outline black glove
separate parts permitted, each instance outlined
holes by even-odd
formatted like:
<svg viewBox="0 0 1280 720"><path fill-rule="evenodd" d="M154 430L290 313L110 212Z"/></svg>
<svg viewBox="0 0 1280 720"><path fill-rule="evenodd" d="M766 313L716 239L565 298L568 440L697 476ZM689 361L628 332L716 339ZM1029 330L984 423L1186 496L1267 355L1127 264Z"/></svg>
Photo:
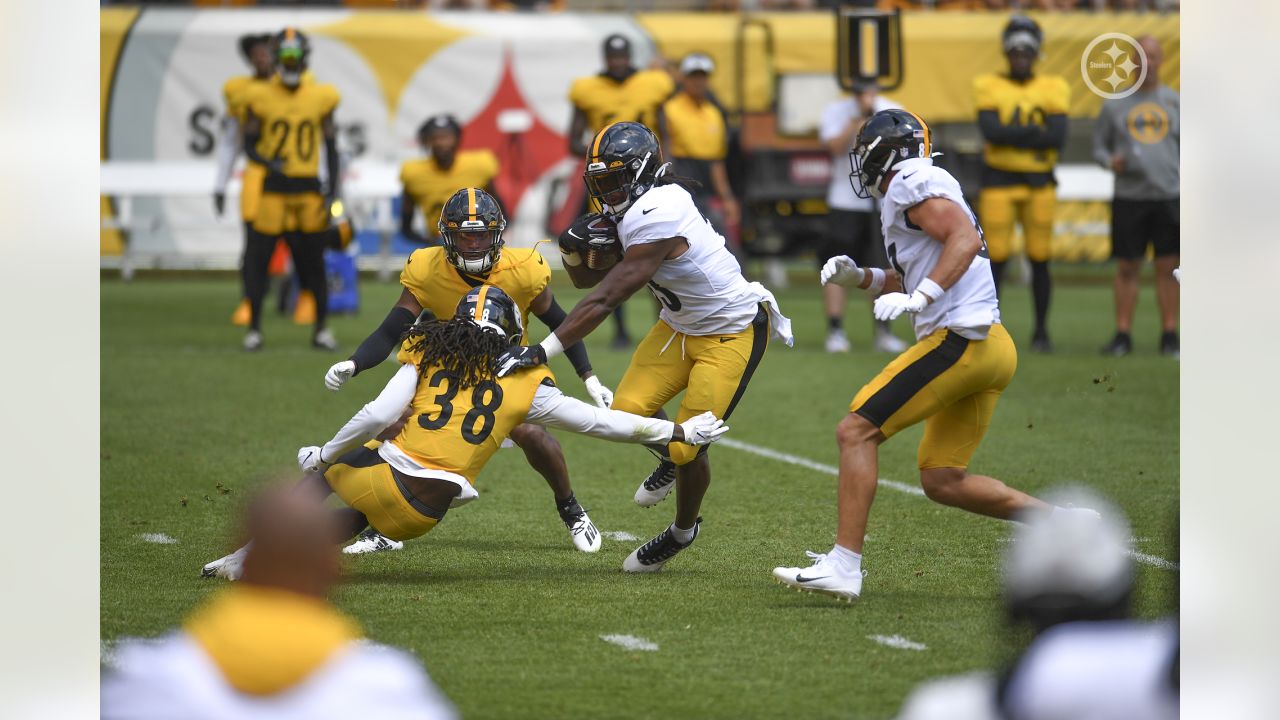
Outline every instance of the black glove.
<svg viewBox="0 0 1280 720"><path fill-rule="evenodd" d="M530 346L512 346L496 359L496 374L499 378L504 377L519 369L534 367L546 363L547 359L545 351L540 344Z"/></svg>
<svg viewBox="0 0 1280 720"><path fill-rule="evenodd" d="M213 195L215 215L220 218L223 216L225 207L225 194L221 192L217 192Z"/></svg>
<svg viewBox="0 0 1280 720"><path fill-rule="evenodd" d="M584 251L593 239L597 245L607 241L617 239L617 232L616 225L610 217L598 213L589 213L579 217L560 235L558 241L562 253L571 253Z"/></svg>

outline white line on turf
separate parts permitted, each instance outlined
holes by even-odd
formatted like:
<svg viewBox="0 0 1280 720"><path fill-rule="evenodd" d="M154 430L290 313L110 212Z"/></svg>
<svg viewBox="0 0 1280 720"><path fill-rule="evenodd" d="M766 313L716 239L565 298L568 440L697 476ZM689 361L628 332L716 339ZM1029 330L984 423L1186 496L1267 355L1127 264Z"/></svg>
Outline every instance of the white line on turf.
<svg viewBox="0 0 1280 720"><path fill-rule="evenodd" d="M626 531L601 531L601 535L615 541L624 542L631 542L640 540L640 538Z"/></svg>
<svg viewBox="0 0 1280 720"><path fill-rule="evenodd" d="M832 475L838 475L838 468L802 457L726 437L721 439L717 444L760 456ZM1137 561L1158 568L1178 572L1179 564L1160 557L1136 551L1128 552ZM881 478L877 482L882 486L917 496L924 496L923 490L919 487Z"/></svg>
<svg viewBox="0 0 1280 720"><path fill-rule="evenodd" d="M877 635L867 635L867 639L892 648L908 650L922 651L928 649L925 644L909 640L897 634L891 636Z"/></svg>
<svg viewBox="0 0 1280 720"><path fill-rule="evenodd" d="M179 541L177 539L162 533L147 533L139 535L139 538L146 542L160 544L175 544Z"/></svg>
<svg viewBox="0 0 1280 720"><path fill-rule="evenodd" d="M803 467L835 476L839 473L837 467L817 462L806 458L777 451L726 437L721 439L718 444L772 459ZM924 491L919 487L881 478L879 484L905 493L924 496Z"/></svg>
<svg viewBox="0 0 1280 720"><path fill-rule="evenodd" d="M629 651L657 651L660 647L656 644L646 639L630 635L617 634L599 635L601 640L617 646Z"/></svg>

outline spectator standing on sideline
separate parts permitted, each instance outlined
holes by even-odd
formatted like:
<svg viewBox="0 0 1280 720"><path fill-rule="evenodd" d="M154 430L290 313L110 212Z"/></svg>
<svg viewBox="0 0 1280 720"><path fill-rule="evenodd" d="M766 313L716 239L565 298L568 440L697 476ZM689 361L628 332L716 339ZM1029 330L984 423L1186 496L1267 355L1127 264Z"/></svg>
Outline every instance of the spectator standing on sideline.
<svg viewBox="0 0 1280 720"><path fill-rule="evenodd" d="M1180 96L1158 80L1163 51L1158 41L1147 35L1138 40L1146 56L1146 76L1138 91L1126 97L1106 101L1095 124L1093 154L1096 161L1116 174L1111 227L1112 255L1118 265L1114 288L1116 334L1102 350L1104 354L1122 356L1132 352L1131 326L1138 298L1140 269L1148 248L1153 248L1156 277L1156 293L1162 324L1160 353L1175 358L1179 356L1178 318L1180 290L1172 271L1179 266L1180 240Z"/></svg>
<svg viewBox="0 0 1280 720"><path fill-rule="evenodd" d="M602 49L605 68L602 72L576 79L570 87L569 98L574 109L568 136L570 153L579 158L585 158L588 151L587 140L594 137L607 126L618 122L631 121L643 123L660 138L667 138L663 104L675 90L671 76L663 69L640 70L634 67L631 41L622 35L614 33L605 38ZM620 304L614 311L615 336L612 342L613 349L628 349L632 344L625 325L624 306ZM596 210L589 197L584 197L582 214Z"/></svg>
<svg viewBox="0 0 1280 720"><path fill-rule="evenodd" d="M710 74L714 72L714 62L706 54L694 53L685 57L679 66L682 79L680 90L663 105L669 137L673 170L679 175L697 181L700 185L692 195L696 206L712 220L721 234L727 236L725 225L735 225L739 217L739 207L731 189L725 165L727 150L727 126L723 110L709 93ZM719 207L714 209L709 201L714 197L719 199Z"/></svg>
<svg viewBox="0 0 1280 720"><path fill-rule="evenodd" d="M858 132L869 117L880 110L899 108L896 104L880 96L875 82L855 83L853 95L830 103L824 110L820 128L820 139L829 150L832 160L832 171L827 196L828 228L817 255L819 269L832 257L848 255L861 267L883 267L888 265L880 229L880 222L875 199L859 197L854 186L860 186L860 179L844 170L850 167L849 155ZM825 346L827 352L840 353L850 351L850 344L843 327L847 290L837 283L823 285L824 308L829 325ZM875 350L897 354L907 349L907 344L892 334L889 322L873 320Z"/></svg>
<svg viewBox="0 0 1280 720"><path fill-rule="evenodd" d="M254 541L246 553L242 581L216 594L188 617L180 629L151 642L127 642L118 649L116 667L102 675L101 716L110 720L134 720L242 718L250 720L373 717L401 720L439 720L456 718L458 714L434 686L419 663L407 653L362 639L358 626L327 602L328 592L338 580L340 567L337 545L342 533L337 516L324 505L322 498L280 486L269 489L248 508L246 529Z"/></svg>

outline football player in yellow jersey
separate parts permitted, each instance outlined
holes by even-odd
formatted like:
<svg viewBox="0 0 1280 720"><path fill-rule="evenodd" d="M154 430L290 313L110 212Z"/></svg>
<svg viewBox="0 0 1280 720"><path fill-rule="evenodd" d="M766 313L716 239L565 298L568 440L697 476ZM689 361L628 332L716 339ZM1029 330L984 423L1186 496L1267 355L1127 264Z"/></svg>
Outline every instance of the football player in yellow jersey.
<svg viewBox="0 0 1280 720"><path fill-rule="evenodd" d="M227 80L222 88L226 111L221 123L221 134L217 154L217 167L213 198L215 215L222 218L225 208L225 191L241 148L241 123L243 116L242 96L247 87L255 83L269 81L274 73L274 61L271 50L271 36L267 34L248 34L239 39L240 52L253 71L253 75L238 75ZM261 193L261 186L265 171L259 164L248 162L243 172L240 197L241 218L244 223L246 243ZM249 325L251 312L245 279L244 251L242 251L241 265L242 299L233 316L233 324Z"/></svg>
<svg viewBox="0 0 1280 720"><path fill-rule="evenodd" d="M1044 39L1040 27L1028 17L1014 16L1003 30L1003 48L1010 67L1007 75L989 74L974 79L974 97L979 127L985 140L983 172L978 214L984 229L998 289L1009 254L1015 221L1021 226L1032 271L1032 283L1035 317L1032 350L1048 353L1053 349L1046 326L1052 286L1048 266L1056 200L1056 181L1053 172L1066 139L1070 89L1061 76L1033 74L1032 70Z"/></svg>
<svg viewBox="0 0 1280 720"><path fill-rule="evenodd" d="M603 43L605 70L598 74L579 78L571 85L569 97L574 109L568 137L570 152L580 158L587 154L587 142L607 126L615 122L634 121L646 125L661 138L668 138L663 104L675 91L674 81L668 73L660 69L638 70L633 64L631 42L622 34L611 34ZM616 349L628 349L632 343L625 326L623 306L614 310L615 335L612 346ZM581 213L593 212L590 198L586 196Z"/></svg>
<svg viewBox="0 0 1280 720"><path fill-rule="evenodd" d="M462 128L452 115L442 114L430 117L418 129L417 138L422 148L429 153L428 157L406 161L401 168L400 179L403 187L400 231L405 238L423 245L438 245L440 241L435 225L445 203L459 188L472 187L482 189L498 201L493 182L499 171L498 160L489 149L459 150ZM417 233L412 226L416 209L421 209L427 230L426 236Z"/></svg>
<svg viewBox="0 0 1280 720"><path fill-rule="evenodd" d="M564 395L556 386L552 372L543 366L497 378L495 360L511 344L525 341L520 307L498 286L481 285L466 292L450 320L425 319L413 324L405 335L397 359L402 365L375 400L368 403L324 446L304 447L297 452L300 469L310 474L301 482L320 494L336 493L349 507L337 510L343 524L341 535L348 538L368 527L400 543L430 532L444 517L449 508L478 498L474 485L483 466L515 428L530 422L610 440L633 443L683 443L699 447L715 441L729 429L711 413L704 413L678 424L591 405ZM206 565L201 574L238 579L247 547ZM395 437L373 449L366 445L408 410L410 417Z"/></svg>
<svg viewBox="0 0 1280 720"><path fill-rule="evenodd" d="M333 351L338 344L326 326L328 295L323 256L330 222L330 207L339 194L340 178L333 113L341 98L335 86L317 82L303 82L309 54L308 38L293 28L285 28L272 42L278 74L269 82L252 86L243 94L245 147L248 158L266 168L263 191L246 250L246 275L252 315L250 330L244 338L244 348L257 351L262 345L260 322L269 261L276 237L285 237L303 288L312 292L316 307L313 347ZM321 189L320 157L323 149L328 187Z"/></svg>
<svg viewBox="0 0 1280 720"><path fill-rule="evenodd" d="M527 325L529 311L554 330L567 317L550 290L550 268L535 248L506 248L502 235L507 223L496 200L478 188L459 189L445 204L437 226L444 245L414 251L401 275L402 295L378 329L365 339L349 359L332 365L325 377L326 387L336 391L351 377L383 362L415 318L425 309L437 317L449 317L459 300L473 288L487 283L503 289L523 311L521 322ZM538 426L520 425L511 432L512 441L523 450L530 465L542 475L553 491L558 512L569 531L575 547L584 552L594 552L600 548L600 535L575 497L561 447L554 437ZM565 352L596 405L608 408L613 394L594 374L584 344L577 343ZM347 550L353 553L398 548L393 544L369 535Z"/></svg>

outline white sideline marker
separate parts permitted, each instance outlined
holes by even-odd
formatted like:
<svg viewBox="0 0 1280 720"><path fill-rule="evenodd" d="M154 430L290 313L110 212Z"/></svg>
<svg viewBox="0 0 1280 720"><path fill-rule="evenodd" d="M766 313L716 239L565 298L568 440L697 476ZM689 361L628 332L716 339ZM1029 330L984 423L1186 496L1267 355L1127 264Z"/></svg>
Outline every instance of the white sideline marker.
<svg viewBox="0 0 1280 720"><path fill-rule="evenodd" d="M615 541L624 542L632 542L642 539L626 531L601 531L601 535Z"/></svg>
<svg viewBox="0 0 1280 720"><path fill-rule="evenodd" d="M174 544L179 543L177 539L162 533L146 533L138 536L142 541L158 544Z"/></svg>
<svg viewBox="0 0 1280 720"><path fill-rule="evenodd" d="M837 467L814 461L807 458L786 453L725 437L718 441L718 445L740 450L763 457L802 467L835 476L839 474ZM1179 564L1157 556L1132 550L1128 554L1138 562L1158 568L1176 572L1180 571ZM909 494L924 497L924 491L919 487L891 480L879 478L878 485Z"/></svg>
<svg viewBox="0 0 1280 720"><path fill-rule="evenodd" d="M617 634L599 635L600 639L628 651L657 651L659 646L649 640L631 635Z"/></svg>
<svg viewBox="0 0 1280 720"><path fill-rule="evenodd" d="M877 635L869 635L865 637L870 640L882 645L892 648L906 650L923 651L927 649L927 645L913 641L896 634L891 636Z"/></svg>

